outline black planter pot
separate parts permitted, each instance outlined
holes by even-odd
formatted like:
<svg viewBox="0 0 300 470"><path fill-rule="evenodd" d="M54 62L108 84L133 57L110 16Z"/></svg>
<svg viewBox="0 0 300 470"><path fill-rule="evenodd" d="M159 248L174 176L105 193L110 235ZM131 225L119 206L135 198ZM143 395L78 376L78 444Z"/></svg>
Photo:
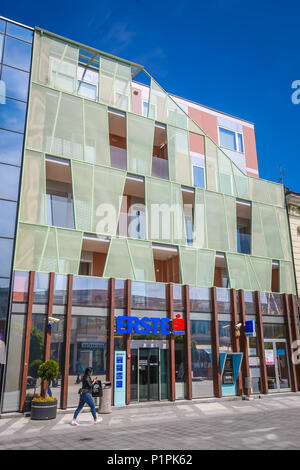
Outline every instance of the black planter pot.
<svg viewBox="0 0 300 470"><path fill-rule="evenodd" d="M31 406L31 419L34 420L45 420L54 419L56 418L57 410L57 400L46 402L32 401Z"/></svg>

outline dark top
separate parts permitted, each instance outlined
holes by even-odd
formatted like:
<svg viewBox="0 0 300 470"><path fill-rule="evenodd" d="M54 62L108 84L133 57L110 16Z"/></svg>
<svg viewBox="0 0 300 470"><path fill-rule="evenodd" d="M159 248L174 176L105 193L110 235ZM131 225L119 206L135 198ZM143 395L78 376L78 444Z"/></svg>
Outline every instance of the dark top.
<svg viewBox="0 0 300 470"><path fill-rule="evenodd" d="M82 381L82 389L90 393L92 390L92 380L90 376L88 375L84 375Z"/></svg>

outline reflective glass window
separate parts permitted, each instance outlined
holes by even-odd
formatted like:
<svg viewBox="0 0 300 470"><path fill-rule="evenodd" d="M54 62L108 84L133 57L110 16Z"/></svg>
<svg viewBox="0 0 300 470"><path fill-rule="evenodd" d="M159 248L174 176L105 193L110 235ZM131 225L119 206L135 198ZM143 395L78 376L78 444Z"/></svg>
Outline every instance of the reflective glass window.
<svg viewBox="0 0 300 470"><path fill-rule="evenodd" d="M232 352L231 337L232 330L232 326L231 322L225 321L220 321L218 322L219 330L219 348L220 352Z"/></svg>
<svg viewBox="0 0 300 470"><path fill-rule="evenodd" d="M64 341L65 343L64 333L65 317L62 315L52 315L60 321L54 323L52 326L51 331L50 360L54 360L58 363L59 367L59 372L58 377L53 380L49 385L47 392L49 396L54 396L57 400L59 408L60 406L61 386L62 374L64 363Z"/></svg>
<svg viewBox="0 0 300 470"><path fill-rule="evenodd" d="M10 282L9 279L4 279L0 278L0 341L3 340L5 332L7 315L8 311L9 285ZM0 365L1 363L1 357L3 353L1 351L1 346L0 349Z"/></svg>
<svg viewBox="0 0 300 470"><path fill-rule="evenodd" d="M202 320L191 320L191 351L192 373L192 394L193 398L204 396L213 396L213 377L212 360L211 337L211 322Z"/></svg>
<svg viewBox="0 0 300 470"><path fill-rule="evenodd" d="M8 163L14 165L20 165L21 163L23 143L23 135L13 132L0 129L0 162L4 163Z"/></svg>
<svg viewBox="0 0 300 470"><path fill-rule="evenodd" d="M6 97L5 104L0 105L0 128L18 132L24 132L25 121L26 109L26 103L7 98Z"/></svg>
<svg viewBox="0 0 300 470"><path fill-rule="evenodd" d="M0 238L0 276L7 277L9 277L11 272L12 257L13 245L13 241L12 239L8 239Z"/></svg>
<svg viewBox="0 0 300 470"><path fill-rule="evenodd" d="M236 151L236 141L235 132L223 128L219 128L220 144L221 147L224 147Z"/></svg>
<svg viewBox="0 0 300 470"><path fill-rule="evenodd" d="M28 298L28 290L29 276L29 272L16 271L14 272L13 287L13 302L27 302Z"/></svg>
<svg viewBox="0 0 300 470"><path fill-rule="evenodd" d="M19 181L19 175L20 171L19 168L3 164L0 164L0 198L5 199L14 200L16 201L18 197Z"/></svg>
<svg viewBox="0 0 300 470"><path fill-rule="evenodd" d="M0 200L0 236L3 237L14 237L16 218L16 203L10 201Z"/></svg>
<svg viewBox="0 0 300 470"><path fill-rule="evenodd" d="M1 33L0 36L0 62L2 62L2 54L4 41L4 37Z"/></svg>
<svg viewBox="0 0 300 470"><path fill-rule="evenodd" d="M55 274L54 289L54 297L53 301L55 305L66 305L67 303L67 295L68 281L68 277L65 275L61 275Z"/></svg>
<svg viewBox="0 0 300 470"><path fill-rule="evenodd" d="M5 81L6 92L6 96L17 99L25 101L27 100L29 79L29 73L21 71L17 69L7 66L3 66L1 80Z"/></svg>
<svg viewBox="0 0 300 470"><path fill-rule="evenodd" d="M11 66L19 68L26 71L30 71L31 57L31 45L13 38L6 36L5 42L3 62L7 65L11 65Z"/></svg>
<svg viewBox="0 0 300 470"><path fill-rule="evenodd" d="M194 186L201 188L204 188L205 186L204 168L196 166L193 166L193 176Z"/></svg>
<svg viewBox="0 0 300 470"><path fill-rule="evenodd" d="M34 286L34 303L42 304L46 304L48 303L49 283L49 274L47 273L41 273L37 272L35 275Z"/></svg>
<svg viewBox="0 0 300 470"><path fill-rule="evenodd" d="M6 22L4 20L0 19L0 32L3 33L5 32L5 24Z"/></svg>
<svg viewBox="0 0 300 470"><path fill-rule="evenodd" d="M30 346L28 368L27 384L26 389L26 393L29 394L40 393L40 380L38 376L38 369L40 365L44 362L44 344L45 340L46 320L46 315L42 314L33 314L32 319L30 339Z"/></svg>
<svg viewBox="0 0 300 470"><path fill-rule="evenodd" d="M33 36L33 31L18 25L8 22L7 23L7 27L6 34L25 41L32 42Z"/></svg>

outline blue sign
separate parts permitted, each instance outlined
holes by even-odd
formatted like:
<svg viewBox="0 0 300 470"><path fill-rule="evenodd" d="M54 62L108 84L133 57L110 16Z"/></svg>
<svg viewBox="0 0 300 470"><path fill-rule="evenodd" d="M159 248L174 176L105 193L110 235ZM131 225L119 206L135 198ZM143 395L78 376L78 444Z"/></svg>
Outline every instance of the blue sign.
<svg viewBox="0 0 300 470"><path fill-rule="evenodd" d="M118 316L116 324L116 330L118 334L157 334L168 335L172 333L177 334L184 334L185 324L184 319L180 318L179 314L172 320L167 318L147 317L143 317L141 318L133 316Z"/></svg>
<svg viewBox="0 0 300 470"><path fill-rule="evenodd" d="M125 406L126 402L125 400L126 392L126 351L115 351L114 374L114 406Z"/></svg>
<svg viewBox="0 0 300 470"><path fill-rule="evenodd" d="M246 337L256 337L256 322L253 320L249 321L246 321L245 324L245 333Z"/></svg>

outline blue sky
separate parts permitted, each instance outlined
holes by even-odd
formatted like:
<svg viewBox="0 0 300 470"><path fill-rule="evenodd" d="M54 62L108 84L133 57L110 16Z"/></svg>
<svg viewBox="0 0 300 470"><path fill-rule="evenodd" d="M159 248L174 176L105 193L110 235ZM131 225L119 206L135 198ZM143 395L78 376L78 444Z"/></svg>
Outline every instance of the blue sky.
<svg viewBox="0 0 300 470"><path fill-rule="evenodd" d="M31 26L35 25L83 43L142 64L166 91L251 121L255 124L260 177L276 181L280 178L278 166L282 165L285 174L284 181L285 185L296 192L300 192L299 170L300 144L300 106L292 103L292 81L300 80L299 59L299 30L300 2L288 0L284 2L265 0L187 0L183 2L164 0L123 0L53 1L44 3L28 0L7 2L2 6L1 15Z"/></svg>

